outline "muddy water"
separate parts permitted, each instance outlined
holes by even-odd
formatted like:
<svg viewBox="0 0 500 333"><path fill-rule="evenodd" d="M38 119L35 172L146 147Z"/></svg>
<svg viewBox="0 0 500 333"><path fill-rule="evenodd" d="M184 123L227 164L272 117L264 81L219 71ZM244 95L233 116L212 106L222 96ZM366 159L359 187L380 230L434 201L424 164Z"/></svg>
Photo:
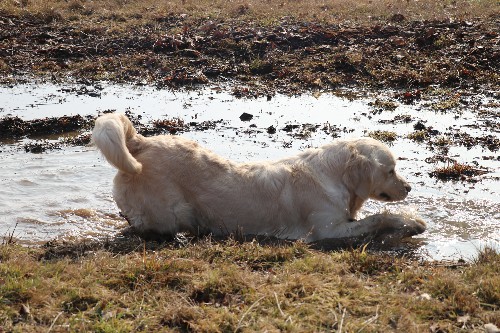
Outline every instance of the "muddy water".
<svg viewBox="0 0 500 333"><path fill-rule="evenodd" d="M445 182L430 177L429 173L438 166L446 166L444 162L428 163L429 159L438 154L440 149L406 139L406 135L414 131L413 126L418 120L442 132L459 130L474 136L489 135L500 136L491 126L492 121L498 123L498 109L489 107L489 116L478 116L478 111L466 107L448 112L438 112L427 102L406 105L399 103L395 111L380 110L368 104L378 98L388 98L395 93L361 95L348 99L329 94L294 97L276 96L272 98L238 99L217 87L194 92L174 92L147 87L125 86L56 86L47 84L0 87L0 117L18 116L25 120L64 115L95 115L104 111L132 112L146 123L150 120L179 117L186 122L221 121L213 128L200 131L192 130L178 134L195 140L228 158L239 161L249 161L278 158L292 154L308 147L315 147L331 141L335 137L347 138L365 135L374 130L395 131L399 137L390 147L399 158L398 169L413 185L413 189L406 201L389 204L370 201L364 206L361 216L386 210L412 212L419 215L428 222L428 231L417 238L420 253L426 257L436 259L472 258L483 246L500 247L500 163L497 158L498 153L479 146L469 149L455 145L451 146L447 155L462 163L474 165L490 172L476 178L477 182L449 181ZM111 197L112 178L115 172L92 147L64 147L39 154L26 153L22 146L34 139L24 139L19 141L5 140L0 145L0 236L16 238L20 243L39 244L54 238L95 237L114 234L127 225L120 217ZM244 112L254 115L250 121L244 122L239 117ZM474 105L494 105L486 96ZM393 122L400 116L411 116L411 122ZM267 130L272 125L277 132Z"/></svg>

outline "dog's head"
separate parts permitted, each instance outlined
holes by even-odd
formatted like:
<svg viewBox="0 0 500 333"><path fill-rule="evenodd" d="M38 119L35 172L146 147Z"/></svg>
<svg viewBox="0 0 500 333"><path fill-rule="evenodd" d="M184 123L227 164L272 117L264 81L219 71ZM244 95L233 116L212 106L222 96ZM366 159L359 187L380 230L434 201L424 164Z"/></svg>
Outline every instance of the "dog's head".
<svg viewBox="0 0 500 333"><path fill-rule="evenodd" d="M388 147L379 141L369 138L362 138L349 142L349 155L344 174L344 181L351 191L354 191L357 196L363 199L369 198L382 201L397 201L405 199L411 189L411 187L404 178L397 174L395 168L396 162Z"/></svg>

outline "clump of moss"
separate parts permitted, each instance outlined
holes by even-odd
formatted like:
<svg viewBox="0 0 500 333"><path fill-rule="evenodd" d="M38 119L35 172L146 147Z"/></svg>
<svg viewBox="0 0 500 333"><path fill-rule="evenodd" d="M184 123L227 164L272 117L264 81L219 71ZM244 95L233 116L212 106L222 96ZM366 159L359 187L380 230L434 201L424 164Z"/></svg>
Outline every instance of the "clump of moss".
<svg viewBox="0 0 500 333"><path fill-rule="evenodd" d="M446 147L450 145L452 143L450 139L444 136L440 136L436 138L433 143L438 146L442 147Z"/></svg>
<svg viewBox="0 0 500 333"><path fill-rule="evenodd" d="M388 131L377 130L368 133L368 136L372 138L386 143L390 143L394 142L397 138L397 134L396 132Z"/></svg>
<svg viewBox="0 0 500 333"><path fill-rule="evenodd" d="M260 75L267 74L273 72L273 65L271 62L263 60L257 58L252 61L249 65L249 69L252 74L256 74Z"/></svg>
<svg viewBox="0 0 500 333"><path fill-rule="evenodd" d="M429 137L429 133L425 130L417 130L407 135L407 138L413 141L420 142L422 142L428 139Z"/></svg>
<svg viewBox="0 0 500 333"><path fill-rule="evenodd" d="M0 59L0 71L7 71L9 69L9 65L2 59Z"/></svg>
<svg viewBox="0 0 500 333"><path fill-rule="evenodd" d="M443 112L446 111L453 109L459 106L460 102L460 98L455 96L448 99L441 101L435 103L431 105L432 109Z"/></svg>
<svg viewBox="0 0 500 333"><path fill-rule="evenodd" d="M369 105L375 108L380 109L392 111L396 109L399 106L398 103L397 103L390 101L382 100L377 98L374 102L370 102Z"/></svg>

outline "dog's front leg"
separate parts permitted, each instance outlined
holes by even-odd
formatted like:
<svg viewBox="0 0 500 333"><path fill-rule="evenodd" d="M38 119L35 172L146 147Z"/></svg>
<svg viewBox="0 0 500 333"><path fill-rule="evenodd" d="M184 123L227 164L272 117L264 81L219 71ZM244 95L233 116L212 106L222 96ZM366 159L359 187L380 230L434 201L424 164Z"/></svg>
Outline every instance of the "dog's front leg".
<svg viewBox="0 0 500 333"><path fill-rule="evenodd" d="M344 236L350 238L371 238L375 239L379 238L388 239L401 239L423 233L426 229L426 224L422 219L398 214L383 213L369 216L363 219L346 223L343 225L344 229Z"/></svg>
<svg viewBox="0 0 500 333"><path fill-rule="evenodd" d="M324 239L351 240L364 242L375 239L380 240L396 240L420 234L425 231L426 227L425 222L418 218L397 214L382 213L368 216L363 219L355 221L340 221L329 223L324 223L325 219L320 219L312 223L314 226L311 231L309 241L315 241Z"/></svg>

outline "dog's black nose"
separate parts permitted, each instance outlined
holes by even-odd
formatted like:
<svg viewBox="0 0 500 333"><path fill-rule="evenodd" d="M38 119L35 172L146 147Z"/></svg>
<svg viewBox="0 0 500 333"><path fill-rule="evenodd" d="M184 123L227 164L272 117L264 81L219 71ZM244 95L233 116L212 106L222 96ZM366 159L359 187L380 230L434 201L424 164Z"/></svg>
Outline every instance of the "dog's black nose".
<svg viewBox="0 0 500 333"><path fill-rule="evenodd" d="M411 186L408 184L406 184L405 187L406 191L409 192L411 191Z"/></svg>

